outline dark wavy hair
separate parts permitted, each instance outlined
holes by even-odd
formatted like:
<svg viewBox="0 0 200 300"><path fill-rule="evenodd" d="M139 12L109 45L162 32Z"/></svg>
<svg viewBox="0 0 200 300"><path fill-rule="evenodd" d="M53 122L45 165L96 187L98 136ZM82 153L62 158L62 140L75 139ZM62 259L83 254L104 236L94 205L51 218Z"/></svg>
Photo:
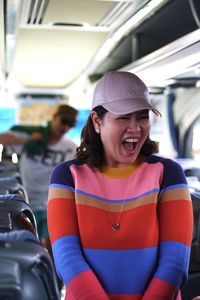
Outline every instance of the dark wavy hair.
<svg viewBox="0 0 200 300"><path fill-rule="evenodd" d="M92 116L89 116L85 125L82 130L81 135L81 141L80 145L77 149L77 157L86 163L91 167L96 169L100 169L100 170L104 167L105 163L104 151L102 142L100 136L100 134L95 131L91 117ZM154 153L158 153L158 143L154 141L153 141L148 137L144 143L140 151L139 156L141 156L141 155L146 157ZM94 108L100 119L103 119L104 115L108 112L107 111L104 107L100 106L97 106L99 107Z"/></svg>

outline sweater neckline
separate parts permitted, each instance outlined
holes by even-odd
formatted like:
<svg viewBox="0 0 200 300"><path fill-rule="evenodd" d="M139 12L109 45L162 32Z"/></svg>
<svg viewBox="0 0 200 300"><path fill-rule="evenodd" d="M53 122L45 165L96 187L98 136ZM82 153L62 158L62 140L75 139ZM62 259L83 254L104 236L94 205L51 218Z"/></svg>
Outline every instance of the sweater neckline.
<svg viewBox="0 0 200 300"><path fill-rule="evenodd" d="M122 178L127 177L131 175L142 165L144 161L144 157L142 158L141 158L136 162L130 165L121 167L113 167L106 165L103 169L102 171L104 175L109 177L116 178Z"/></svg>

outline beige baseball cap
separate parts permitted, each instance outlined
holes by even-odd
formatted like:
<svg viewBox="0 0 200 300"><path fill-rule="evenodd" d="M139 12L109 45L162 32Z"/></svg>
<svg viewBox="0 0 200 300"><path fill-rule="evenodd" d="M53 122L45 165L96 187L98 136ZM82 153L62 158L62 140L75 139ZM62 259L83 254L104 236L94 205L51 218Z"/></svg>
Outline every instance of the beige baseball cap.
<svg viewBox="0 0 200 300"><path fill-rule="evenodd" d="M123 71L112 71L107 73L98 81L94 91L93 97L92 108L93 109L98 106L103 106L107 110L112 113L120 115L126 114L138 111L147 109L153 111L157 116L161 116L161 113L154 107L150 104L149 95L148 89L144 83L139 77L132 73Z"/></svg>

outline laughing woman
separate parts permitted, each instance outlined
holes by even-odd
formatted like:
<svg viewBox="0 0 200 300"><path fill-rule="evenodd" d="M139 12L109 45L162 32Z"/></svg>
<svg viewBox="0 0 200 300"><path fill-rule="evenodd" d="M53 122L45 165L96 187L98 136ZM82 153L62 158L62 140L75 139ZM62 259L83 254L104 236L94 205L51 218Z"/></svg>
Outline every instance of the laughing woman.
<svg viewBox="0 0 200 300"><path fill-rule="evenodd" d="M60 164L52 174L49 190L48 221L50 235L57 272L66 285L66 300L173 300L181 299L179 289L187 279L192 231L192 209L190 197L185 177L182 168L172 160L152 154L157 152L157 144L149 139L150 124L149 115L150 111L160 117L159 112L150 104L148 90L144 83L134 74L127 72L109 72L102 77L97 84L94 93L91 113L82 132L81 146L77 149L77 159Z"/></svg>

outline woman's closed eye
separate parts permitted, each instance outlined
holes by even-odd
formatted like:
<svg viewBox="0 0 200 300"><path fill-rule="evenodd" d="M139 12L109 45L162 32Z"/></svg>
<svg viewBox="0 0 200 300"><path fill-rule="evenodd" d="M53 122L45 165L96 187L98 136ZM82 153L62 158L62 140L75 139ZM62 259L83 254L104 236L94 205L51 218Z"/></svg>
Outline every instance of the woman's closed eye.
<svg viewBox="0 0 200 300"><path fill-rule="evenodd" d="M137 118L139 119L143 119L141 120L145 119L149 119L149 115L142 115Z"/></svg>
<svg viewBox="0 0 200 300"><path fill-rule="evenodd" d="M129 120L131 118L129 117L121 116L123 117L119 117L116 119L121 120Z"/></svg>
<svg viewBox="0 0 200 300"><path fill-rule="evenodd" d="M117 116L117 118L115 119L120 120L130 120L131 118L131 114L127 114L125 115L121 115Z"/></svg>
<svg viewBox="0 0 200 300"><path fill-rule="evenodd" d="M149 113L147 112L141 112L143 113L139 113L137 116L137 118L138 120L149 119Z"/></svg>

